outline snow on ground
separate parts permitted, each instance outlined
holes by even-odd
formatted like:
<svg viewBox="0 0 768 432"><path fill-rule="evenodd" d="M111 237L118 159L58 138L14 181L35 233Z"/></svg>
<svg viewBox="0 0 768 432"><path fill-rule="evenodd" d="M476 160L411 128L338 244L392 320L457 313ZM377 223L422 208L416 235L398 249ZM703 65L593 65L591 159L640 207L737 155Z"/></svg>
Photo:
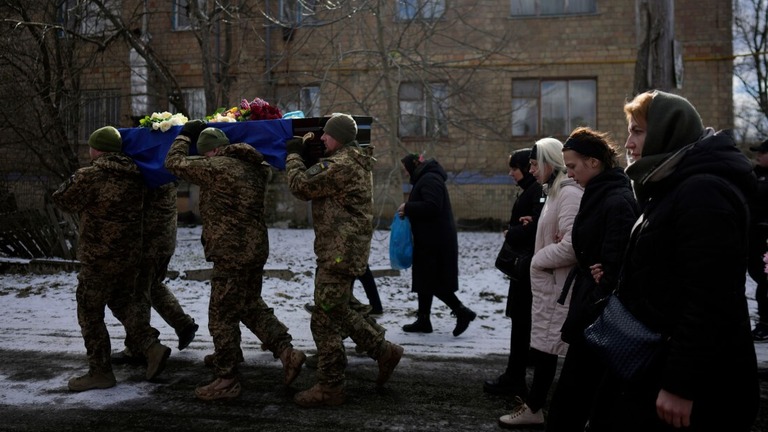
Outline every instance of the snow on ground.
<svg viewBox="0 0 768 432"><path fill-rule="evenodd" d="M87 403L99 406L117 403L124 400L146 396L151 389L152 383L119 383L114 389L62 396L69 378L86 370L85 351L77 322L75 297L76 273L60 273L51 275L0 274L0 350L25 350L82 355L82 369L63 371L63 375L40 381L11 380L0 372L0 404L17 405L44 403L63 405ZM493 264L502 238L500 233L478 232L460 232L459 236L460 256L460 289L457 296L479 316L459 338L451 335L456 321L446 306L436 299L433 305L432 321L435 331L431 334L407 334L400 327L415 320L416 297L410 290L410 270L401 271L399 276L384 276L376 279L385 314L378 320L387 330L388 339L405 347L406 356L470 357L507 354L510 322L504 315L508 282ZM266 269L288 269L295 274L289 281L270 276L264 280L263 297L290 330L297 348L314 353L314 345L309 328L309 316L302 306L312 301L314 258L312 247L314 236L312 230L271 228L269 232L271 254ZM173 349L173 356L201 362L204 355L212 352L213 343L207 329L207 310L210 287L209 282L184 279L185 271L211 268L203 257L199 227L179 227L177 248L169 268L180 272L180 277L166 281L181 304L200 326L196 339L185 351L176 351L177 340L174 331L154 313L152 323L161 333L161 340ZM389 231L379 230L374 233L370 261L371 268L389 268ZM259 340L243 326L242 345L247 359L262 356L266 362L275 362L260 350ZM124 332L119 322L107 312L107 321L114 351L122 349ZM761 368L768 368L768 343L757 343L756 347ZM751 312L755 315L754 284L748 277L747 289ZM354 291L360 301L367 302L361 283L356 281Z"/></svg>

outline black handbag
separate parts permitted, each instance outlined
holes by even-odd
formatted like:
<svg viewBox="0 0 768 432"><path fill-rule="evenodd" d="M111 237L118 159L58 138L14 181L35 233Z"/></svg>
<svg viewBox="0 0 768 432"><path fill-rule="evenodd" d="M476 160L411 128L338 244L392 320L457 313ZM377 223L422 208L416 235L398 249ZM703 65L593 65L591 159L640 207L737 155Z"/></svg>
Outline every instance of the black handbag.
<svg viewBox="0 0 768 432"><path fill-rule="evenodd" d="M518 281L526 280L529 278L532 255L526 252L522 252L514 248L506 241L504 241L502 247L497 256L495 263L496 268L512 279Z"/></svg>
<svg viewBox="0 0 768 432"><path fill-rule="evenodd" d="M632 315L615 294L611 294L608 298L604 308L596 320L584 330L584 336L588 345L597 353L607 367L622 379L629 381L636 377L638 373L646 369L661 350L663 345L663 335L652 330Z"/></svg>

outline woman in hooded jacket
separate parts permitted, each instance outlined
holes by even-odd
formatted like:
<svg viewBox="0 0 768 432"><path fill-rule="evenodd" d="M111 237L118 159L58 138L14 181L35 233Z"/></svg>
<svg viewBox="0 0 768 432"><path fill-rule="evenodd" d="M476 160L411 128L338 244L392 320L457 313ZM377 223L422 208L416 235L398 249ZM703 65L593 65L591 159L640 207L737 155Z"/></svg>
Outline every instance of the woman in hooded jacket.
<svg viewBox="0 0 768 432"><path fill-rule="evenodd" d="M625 146L631 163L626 170L643 211L631 234L618 285L618 298L634 316L648 327L664 336L662 347L652 363L630 380L623 380L608 371L602 380L587 431L670 431L682 429L694 431L749 431L757 415L759 396L756 357L752 339L745 289L749 223L748 197L755 191L756 182L750 161L737 147L729 134L704 127L698 112L686 98L660 91L650 91L639 95L625 106L630 131Z"/></svg>

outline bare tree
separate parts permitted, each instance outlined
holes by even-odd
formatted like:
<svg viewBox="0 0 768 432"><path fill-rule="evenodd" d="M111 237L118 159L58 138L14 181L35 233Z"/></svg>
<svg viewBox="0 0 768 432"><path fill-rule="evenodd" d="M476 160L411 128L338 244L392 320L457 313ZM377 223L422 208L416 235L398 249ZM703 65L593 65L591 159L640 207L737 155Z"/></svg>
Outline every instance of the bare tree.
<svg viewBox="0 0 768 432"><path fill-rule="evenodd" d="M736 0L734 16L734 43L737 53L734 68L734 73L740 83L740 89L737 89L737 99L741 101L737 110L737 117L741 122L745 137L751 135L765 136L768 131L768 3L764 0ZM755 115L751 110L757 111L760 115Z"/></svg>
<svg viewBox="0 0 768 432"><path fill-rule="evenodd" d="M509 47L516 35L513 26L501 32L484 28L488 4L464 2L446 10L444 2L421 1L407 2L413 9L403 10L405 3L384 0L321 2L316 3L305 1L294 2L291 11L265 10L268 20L283 27L285 43L272 57L271 75L283 86L317 85L321 87L322 107L329 112L343 110L373 116L378 137L386 140L375 144L383 150L376 153L380 161L377 179L379 197L375 199L381 211L394 205L402 182L399 160L407 152L426 152L428 156L436 156L454 172L469 169L466 158L456 157L477 141L489 147L489 153L504 154L502 147L510 135L511 107L503 105L499 89L486 83L499 80L503 73L496 64L510 64ZM402 105L404 92L423 92L422 104ZM404 138L401 128L407 123L416 124L423 130L421 136ZM485 168L499 170L494 157ZM475 162L473 170L484 169Z"/></svg>

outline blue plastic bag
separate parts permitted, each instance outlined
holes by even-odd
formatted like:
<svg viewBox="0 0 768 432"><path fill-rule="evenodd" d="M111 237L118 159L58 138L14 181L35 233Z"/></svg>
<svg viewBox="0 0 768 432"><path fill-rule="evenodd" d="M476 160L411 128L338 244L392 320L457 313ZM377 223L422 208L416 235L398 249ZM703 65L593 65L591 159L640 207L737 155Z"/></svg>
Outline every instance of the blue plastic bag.
<svg viewBox="0 0 768 432"><path fill-rule="evenodd" d="M395 214L391 226L389 250L391 265L391 269L403 270L411 267L413 260L413 242L410 222L408 217L401 218Z"/></svg>

